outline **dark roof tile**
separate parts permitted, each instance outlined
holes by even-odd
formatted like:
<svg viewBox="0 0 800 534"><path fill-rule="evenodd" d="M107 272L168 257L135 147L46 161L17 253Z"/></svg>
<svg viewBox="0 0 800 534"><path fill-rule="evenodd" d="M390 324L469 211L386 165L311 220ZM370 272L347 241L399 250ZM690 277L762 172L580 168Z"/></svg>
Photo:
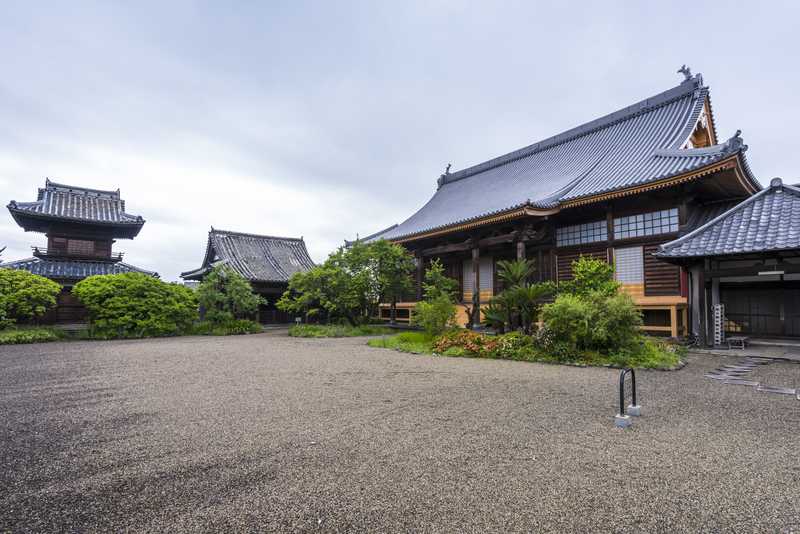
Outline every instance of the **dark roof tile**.
<svg viewBox="0 0 800 534"><path fill-rule="evenodd" d="M13 201L7 206L13 215L17 213L35 216L94 223L128 225L143 225L144 221L141 216L125 213L125 202L121 199L119 190L113 191L104 191L55 183L47 179L44 188L39 188L37 201L31 202L17 202Z"/></svg>
<svg viewBox="0 0 800 534"><path fill-rule="evenodd" d="M198 269L181 273L181 277L188 279L200 279L217 263L224 262L247 279L254 282L287 282L293 273L309 271L314 265L301 238L288 238L212 229L209 233L205 258L202 266Z"/></svg>
<svg viewBox="0 0 800 534"><path fill-rule="evenodd" d="M703 111L708 95L708 89L698 74L672 89L611 114L522 149L440 178L438 190L424 206L404 222L381 234L380 238L397 239L471 221L524 206L545 208L556 207L565 202L647 183L703 168L732 154L746 150L738 134L726 143L702 149L683 149Z"/></svg>
<svg viewBox="0 0 800 534"><path fill-rule="evenodd" d="M121 262L84 261L70 260L55 260L35 258L21 260L0 264L0 268L21 269L42 276L53 279L78 280L95 275L117 274L131 272L138 272L158 277L158 273L146 270Z"/></svg>
<svg viewBox="0 0 800 534"><path fill-rule="evenodd" d="M663 258L683 258L717 256L748 253L756 253L792 249L800 249L800 188L784 185L780 179L774 179L769 188L761 191L712 218L706 216L707 221L682 237L661 246L656 255Z"/></svg>

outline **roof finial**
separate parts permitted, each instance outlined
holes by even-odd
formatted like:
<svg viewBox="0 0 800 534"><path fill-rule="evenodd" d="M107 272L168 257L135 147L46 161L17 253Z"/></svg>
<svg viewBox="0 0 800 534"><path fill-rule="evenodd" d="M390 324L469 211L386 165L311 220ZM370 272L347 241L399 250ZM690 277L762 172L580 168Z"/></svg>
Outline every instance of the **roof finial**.
<svg viewBox="0 0 800 534"><path fill-rule="evenodd" d="M723 146L723 154L731 154L738 151L747 151L747 145L745 145L743 140L741 136L741 130L737 130L735 134L731 138L727 140Z"/></svg>
<svg viewBox="0 0 800 534"><path fill-rule="evenodd" d="M684 64L682 66L677 72L683 74L685 78L685 81L688 81L692 79L691 69Z"/></svg>
<svg viewBox="0 0 800 534"><path fill-rule="evenodd" d="M437 189L442 187L445 183L446 179L450 174L450 169L452 165L451 163L448 163L446 167L445 172L441 174L437 181Z"/></svg>

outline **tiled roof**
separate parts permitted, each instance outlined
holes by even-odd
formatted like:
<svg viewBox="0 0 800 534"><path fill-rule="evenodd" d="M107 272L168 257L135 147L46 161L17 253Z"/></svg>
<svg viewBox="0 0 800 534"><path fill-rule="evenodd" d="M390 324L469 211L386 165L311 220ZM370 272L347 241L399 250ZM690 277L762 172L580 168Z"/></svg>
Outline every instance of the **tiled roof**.
<svg viewBox="0 0 800 534"><path fill-rule="evenodd" d="M792 249L800 249L800 189L783 184L781 180L776 178L772 182L769 187L748 198L689 233L675 240L661 246L656 256L664 258L681 258L715 256L750 253L756 253Z"/></svg>
<svg viewBox="0 0 800 534"><path fill-rule="evenodd" d="M0 268L22 269L51 279L78 280L95 275L117 274L131 272L138 272L158 277L158 273L146 270L121 262L82 261L74 260L55 260L35 258L29 258L0 264Z"/></svg>
<svg viewBox="0 0 800 534"><path fill-rule="evenodd" d="M143 225L144 221L141 216L125 213L125 202L120 197L120 191L103 191L55 183L47 179L44 188L39 188L37 201L33 202L21 202L11 201L7 207L16 218L17 214L103 224L126 225Z"/></svg>
<svg viewBox="0 0 800 534"><path fill-rule="evenodd" d="M287 282L293 273L309 271L314 266L302 238L286 238L212 229L209 234L205 258L202 267L196 270L181 273L181 277L188 279L200 279L217 263L224 262L247 279L254 282Z"/></svg>
<svg viewBox="0 0 800 534"><path fill-rule="evenodd" d="M683 149L702 113L708 97L708 88L703 86L701 76L697 74L676 87L616 112L527 147L469 168L440 177L436 193L422 208L401 224L378 237L389 239L397 239L475 220L527 206L535 208L557 208L564 203L604 193L641 185L701 169L734 154L747 150L738 133L726 143L699 149ZM752 176L742 155L746 172L757 189L757 182Z"/></svg>

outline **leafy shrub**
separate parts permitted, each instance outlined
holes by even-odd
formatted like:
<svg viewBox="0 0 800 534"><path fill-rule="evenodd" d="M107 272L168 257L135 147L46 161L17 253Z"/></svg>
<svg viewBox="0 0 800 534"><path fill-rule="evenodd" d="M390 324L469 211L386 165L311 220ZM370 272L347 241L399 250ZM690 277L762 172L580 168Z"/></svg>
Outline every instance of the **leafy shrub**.
<svg viewBox="0 0 800 534"><path fill-rule="evenodd" d="M266 303L262 297L254 293L248 281L238 273L226 265L222 264L214 267L205 277L196 290L199 304L204 311L203 320L209 322L213 325L223 327L239 319L251 319L256 316L260 304Z"/></svg>
<svg viewBox="0 0 800 534"><path fill-rule="evenodd" d="M448 329L456 326L456 308L451 299L447 294L442 293L430 300L426 300L418 302L415 307L414 313L411 319L412 324L420 327L430 336L440 335Z"/></svg>
<svg viewBox="0 0 800 534"><path fill-rule="evenodd" d="M498 276L503 282L505 289L493 298L483 310L483 323L501 333L513 330L520 329L527 334L531 334L538 319L542 304L554 294L555 286L550 282L544 282L531 284L527 280L534 271L535 264L532 260L498 261Z"/></svg>
<svg viewBox="0 0 800 534"><path fill-rule="evenodd" d="M194 291L181 285L166 283L144 273L125 273L110 275L98 275L89 277L76 284L72 291L88 309L90 326L89 333L91 337L106 339L113 338L164 336L183 334L190 330L197 317L197 304Z"/></svg>
<svg viewBox="0 0 800 534"><path fill-rule="evenodd" d="M289 335L293 337L318 338L370 336L386 334L394 332L389 328L384 326L374 325L360 325L355 327L348 325L312 325L303 324L299 325L294 325L289 328Z"/></svg>
<svg viewBox="0 0 800 534"><path fill-rule="evenodd" d="M617 293L610 296L599 292L591 292L585 295L571 294L560 294L553 303L543 306L542 318L551 339L550 348L556 348L559 353L595 350L607 354L625 349L638 340L641 335L638 327L642 324L641 315L627 294Z"/></svg>
<svg viewBox="0 0 800 534"><path fill-rule="evenodd" d="M36 275L24 270L0 268L0 328L19 322L24 322L34 320L45 314L47 310L55 305L57 297L61 290L61 286L55 282L44 277Z"/></svg>
<svg viewBox="0 0 800 534"><path fill-rule="evenodd" d="M33 343L55 341L63 338L65 334L61 331L53 328L44 328L38 327L36 328L12 328L4 330L0 330L0 345L16 344Z"/></svg>
<svg viewBox="0 0 800 534"><path fill-rule="evenodd" d="M234 319L221 323L213 323L206 321L202 321L194 326L192 333L196 335L211 335L216 336L237 335L261 333L263 329L259 323L248 319Z"/></svg>
<svg viewBox="0 0 800 534"><path fill-rule="evenodd" d="M607 262L592 257L581 256L572 263L573 279L559 284L559 293L567 293L580 296L587 296L591 294L599 294L605 296L612 296L619 291L621 284L614 279L613 267Z"/></svg>

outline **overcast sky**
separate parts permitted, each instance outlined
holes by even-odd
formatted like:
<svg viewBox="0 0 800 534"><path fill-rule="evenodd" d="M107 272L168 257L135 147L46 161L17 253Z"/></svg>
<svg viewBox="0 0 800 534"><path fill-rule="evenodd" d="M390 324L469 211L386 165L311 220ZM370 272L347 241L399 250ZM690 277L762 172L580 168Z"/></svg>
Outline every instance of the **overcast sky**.
<svg viewBox="0 0 800 534"><path fill-rule="evenodd" d="M776 175L795 183L800 173L797 144L799 117L798 3L671 2L662 10L643 2L540 3L526 2L427 2L108 2L0 3L0 201L32 201L46 177L69 184L122 191L129 212L142 215L147 222L136 240L116 243L129 263L159 272L166 281L200 265L209 227L285 236L303 236L315 261L321 261L346 238L367 234L408 217L433 194L437 178L449 161L456 170L545 138L678 84L683 77L675 71L684 63L705 76L722 140L741 128L753 169L763 184ZM8 245L3 261L30 257L30 245L46 243L43 235L22 232L5 209L0 216L0 245Z"/></svg>

